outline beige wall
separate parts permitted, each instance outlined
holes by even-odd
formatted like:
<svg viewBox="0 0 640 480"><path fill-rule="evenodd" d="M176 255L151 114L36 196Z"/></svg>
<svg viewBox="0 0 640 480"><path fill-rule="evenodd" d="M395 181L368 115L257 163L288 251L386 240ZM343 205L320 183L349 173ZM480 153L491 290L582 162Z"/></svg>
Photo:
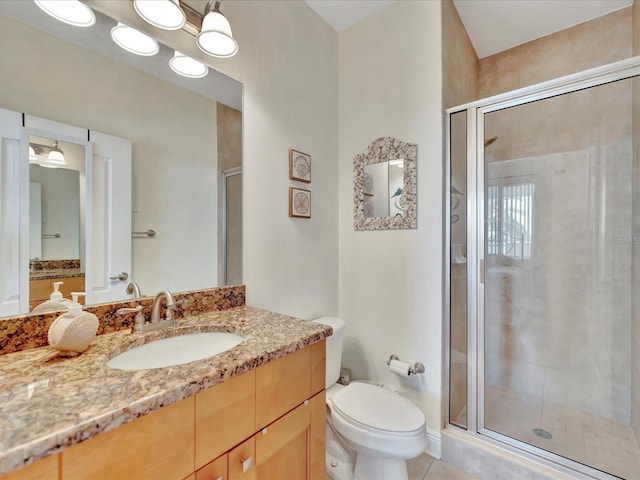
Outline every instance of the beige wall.
<svg viewBox="0 0 640 480"><path fill-rule="evenodd" d="M635 293L632 297L631 353L631 424L636 437L640 441L640 295L636 294L640 291L640 149L640 79L636 78L632 81L633 100L632 105L633 129L633 173L632 190L634 195L632 209L633 214L632 233L632 289ZM636 0L632 7L633 35L633 55L640 55L640 3Z"/></svg>
<svg viewBox="0 0 640 480"><path fill-rule="evenodd" d="M340 248L339 275L340 315L347 322L344 362L356 378L374 379L396 387L425 412L428 429L438 432L441 425L442 252L442 102L440 2L426 1L394 2L339 34L339 153L339 214ZM417 142L418 202L418 228L413 230L387 231L353 231L353 156L364 151L371 142L381 136L393 136L403 141ZM427 373L402 379L388 371L386 362L393 352L406 362L424 362Z"/></svg>
<svg viewBox="0 0 640 480"><path fill-rule="evenodd" d="M481 59L479 65L479 88L480 98L486 97L549 80L630 57L632 40L631 15L631 7L629 7L524 44L494 55Z"/></svg>
<svg viewBox="0 0 640 480"><path fill-rule="evenodd" d="M478 99L479 91L479 65L478 58L458 13L452 0L441 0L442 14L442 74L443 108L447 108L466 103Z"/></svg>

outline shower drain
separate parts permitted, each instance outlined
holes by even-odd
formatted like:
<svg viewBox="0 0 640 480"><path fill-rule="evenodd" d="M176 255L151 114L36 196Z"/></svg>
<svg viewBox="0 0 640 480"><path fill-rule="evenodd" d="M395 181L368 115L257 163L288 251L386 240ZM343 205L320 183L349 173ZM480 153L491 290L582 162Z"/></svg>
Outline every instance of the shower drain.
<svg viewBox="0 0 640 480"><path fill-rule="evenodd" d="M540 428L535 428L532 430L535 435L544 439L552 439L553 435L548 431L544 429Z"/></svg>

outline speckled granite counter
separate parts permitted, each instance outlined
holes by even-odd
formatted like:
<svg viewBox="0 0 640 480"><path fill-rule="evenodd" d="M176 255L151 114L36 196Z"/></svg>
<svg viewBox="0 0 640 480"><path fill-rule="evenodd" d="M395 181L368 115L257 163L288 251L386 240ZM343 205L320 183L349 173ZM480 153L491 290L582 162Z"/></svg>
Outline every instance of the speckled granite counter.
<svg viewBox="0 0 640 480"><path fill-rule="evenodd" d="M54 279L59 278L80 277L84 277L85 273L78 268L77 269L69 268L65 268L63 269L32 270L29 273L29 280L35 280Z"/></svg>
<svg viewBox="0 0 640 480"><path fill-rule="evenodd" d="M330 327L250 307L243 306L179 319L177 328L138 335L131 334L129 330L105 334L97 337L86 352L75 358L57 357L57 351L50 347L42 347L0 356L0 475L12 471L162 407L176 402L223 381L321 340L331 334ZM151 370L124 371L108 368L106 361L131 347L176 334L201 331L227 331L243 336L245 340L235 347L213 357L183 365Z"/></svg>

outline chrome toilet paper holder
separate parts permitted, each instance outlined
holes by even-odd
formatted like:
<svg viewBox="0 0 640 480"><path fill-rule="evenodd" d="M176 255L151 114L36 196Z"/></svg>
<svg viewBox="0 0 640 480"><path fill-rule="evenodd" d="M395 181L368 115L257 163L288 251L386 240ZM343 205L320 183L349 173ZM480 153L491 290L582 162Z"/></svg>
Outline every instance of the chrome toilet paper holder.
<svg viewBox="0 0 640 480"><path fill-rule="evenodd" d="M425 368L424 364L420 362L416 362L413 366L409 368L409 375L414 374L424 373L425 372ZM387 366L391 365L391 361L394 360L398 361L400 360L398 356L394 354L392 354L387 362Z"/></svg>

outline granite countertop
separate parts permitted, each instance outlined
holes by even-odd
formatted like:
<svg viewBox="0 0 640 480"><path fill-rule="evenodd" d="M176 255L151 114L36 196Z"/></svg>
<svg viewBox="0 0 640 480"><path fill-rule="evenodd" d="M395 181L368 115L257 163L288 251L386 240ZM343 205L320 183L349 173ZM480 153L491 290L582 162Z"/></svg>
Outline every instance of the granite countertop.
<svg viewBox="0 0 640 480"><path fill-rule="evenodd" d="M331 327L245 306L178 319L176 328L136 335L127 330L97 336L87 351L77 357L60 357L53 347L41 347L0 356L0 475L5 474L167 405L174 403L223 381L321 340L331 335ZM108 368L105 363L118 353L149 341L182 333L194 333L204 331L226 331L243 336L244 340L233 348L216 356L182 365L150 370L125 371Z"/></svg>
<svg viewBox="0 0 640 480"><path fill-rule="evenodd" d="M54 269L32 270L29 271L29 280L55 279L57 278L84 277L85 273L79 268L62 268L58 269Z"/></svg>

